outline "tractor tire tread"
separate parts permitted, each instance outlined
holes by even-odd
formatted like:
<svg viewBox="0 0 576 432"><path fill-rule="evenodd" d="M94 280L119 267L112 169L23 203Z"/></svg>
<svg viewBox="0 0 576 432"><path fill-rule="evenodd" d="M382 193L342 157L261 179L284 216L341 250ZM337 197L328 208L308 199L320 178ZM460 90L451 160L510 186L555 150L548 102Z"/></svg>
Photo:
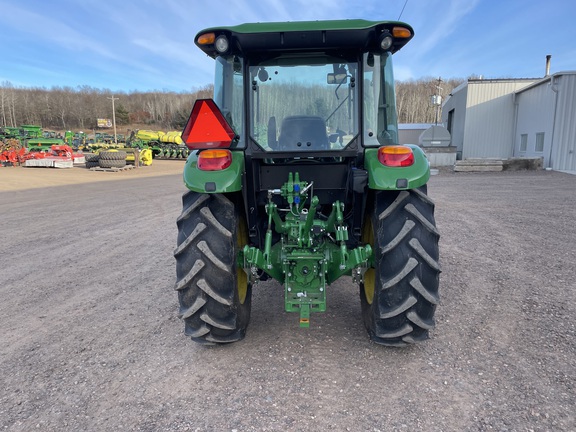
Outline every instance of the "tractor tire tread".
<svg viewBox="0 0 576 432"><path fill-rule="evenodd" d="M98 162L99 158L99 155L97 154L85 154L85 161L88 162Z"/></svg>
<svg viewBox="0 0 576 432"><path fill-rule="evenodd" d="M99 159L102 160L125 160L128 154L124 151L101 151L99 154Z"/></svg>
<svg viewBox="0 0 576 432"><path fill-rule="evenodd" d="M436 307L439 302L439 275L441 271L438 242L440 235L436 227L434 217L434 204L431 198L427 196L425 186L419 189L403 191L379 191L374 194L374 200L370 208L370 215L373 226L375 258L375 277L373 298L370 302L362 285L360 290L363 319L371 339L376 343L389 346L405 346L427 339L435 325L434 316Z"/></svg>
<svg viewBox="0 0 576 432"><path fill-rule="evenodd" d="M251 302L251 285L247 286L247 293L244 303L240 303L238 291L237 255L239 251L237 242L240 214L233 202L223 195L217 194L205 194L189 191L183 195L183 211L177 219L178 241L174 253L177 274L175 288L178 293L180 307L178 315L185 321L185 334L195 342L205 345L224 344L238 341L244 338L249 321Z"/></svg>
<svg viewBox="0 0 576 432"><path fill-rule="evenodd" d="M126 166L126 160L116 160L100 159L98 163L101 168L121 168Z"/></svg>

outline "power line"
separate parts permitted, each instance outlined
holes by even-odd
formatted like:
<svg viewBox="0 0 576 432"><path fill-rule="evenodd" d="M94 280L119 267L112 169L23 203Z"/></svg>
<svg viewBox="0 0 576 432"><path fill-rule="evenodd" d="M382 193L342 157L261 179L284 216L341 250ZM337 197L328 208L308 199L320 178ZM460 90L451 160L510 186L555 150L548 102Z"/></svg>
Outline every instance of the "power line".
<svg viewBox="0 0 576 432"><path fill-rule="evenodd" d="M400 14L397 20L400 20L401 17L408 2L408 0L405 0L405 2Z"/></svg>

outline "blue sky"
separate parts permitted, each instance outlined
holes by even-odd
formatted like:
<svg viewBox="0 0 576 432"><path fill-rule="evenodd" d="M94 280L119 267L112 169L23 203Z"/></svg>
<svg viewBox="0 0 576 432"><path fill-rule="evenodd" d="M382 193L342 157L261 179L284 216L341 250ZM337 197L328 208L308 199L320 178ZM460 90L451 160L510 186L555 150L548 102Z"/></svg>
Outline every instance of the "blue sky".
<svg viewBox="0 0 576 432"><path fill-rule="evenodd" d="M416 37L395 56L396 78L402 80L431 77L458 78L481 75L485 78L540 77L545 73L545 55L552 54L551 73L576 69L576 0L407 0L301 0L0 0L0 83L8 82L17 87L68 87L86 86L125 92L154 90L184 92L196 90L213 81L213 62L194 46L193 39L197 32L207 27L266 21L291 21L360 18L372 20L397 20L402 12L401 20L414 26Z"/></svg>

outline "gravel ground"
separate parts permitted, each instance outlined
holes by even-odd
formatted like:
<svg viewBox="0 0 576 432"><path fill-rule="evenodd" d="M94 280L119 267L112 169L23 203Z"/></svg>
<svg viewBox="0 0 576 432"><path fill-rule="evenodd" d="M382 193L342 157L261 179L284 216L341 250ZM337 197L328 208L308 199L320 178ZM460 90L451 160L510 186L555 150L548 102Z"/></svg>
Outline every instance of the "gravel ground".
<svg viewBox="0 0 576 432"><path fill-rule="evenodd" d="M254 291L251 323L245 340L228 346L207 348L192 343L183 334L183 324L176 316L175 267L176 219L181 210L181 163L156 160L153 166L122 173L95 173L79 168L67 170L0 168L0 210L3 236L0 245L3 275L0 291L0 365L2 385L0 396L0 429L10 431L327 431L576 431L575 348L576 176L552 172L456 173L442 172L430 180L429 193L436 202L436 219L441 235L441 304L437 311L437 326L428 342L404 349L386 348L370 343L361 320L358 289L346 278L330 286L327 313L312 315L310 329L298 328L298 315L283 312L283 287L272 281L260 284Z"/></svg>

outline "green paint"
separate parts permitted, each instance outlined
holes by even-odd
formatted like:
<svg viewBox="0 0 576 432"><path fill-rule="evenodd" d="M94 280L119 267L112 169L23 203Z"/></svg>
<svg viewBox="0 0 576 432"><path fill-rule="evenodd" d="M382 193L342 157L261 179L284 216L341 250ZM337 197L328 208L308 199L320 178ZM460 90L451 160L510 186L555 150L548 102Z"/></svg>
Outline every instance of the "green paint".
<svg viewBox="0 0 576 432"><path fill-rule="evenodd" d="M184 170L183 177L186 187L191 190L202 193L223 193L240 191L242 188L242 178L245 169L244 156L242 151L232 151L232 163L228 168L218 171L203 171L197 168L197 152L191 153L187 160ZM210 187L214 182L214 190Z"/></svg>
<svg viewBox="0 0 576 432"><path fill-rule="evenodd" d="M412 148L415 159L414 165L407 167L388 167L383 165L378 159L377 155L378 149L376 148L366 149L365 154L365 166L369 176L369 188L377 190L404 190L417 188L426 184L430 176L429 162L425 154L421 148L416 145L406 145ZM407 183L406 187L398 187L397 182L402 179L406 179Z"/></svg>
<svg viewBox="0 0 576 432"><path fill-rule="evenodd" d="M240 24L236 26L216 27L203 30L200 34L225 30L234 33L242 34L261 33L281 32L302 31L336 31L365 30L380 25L397 25L412 29L409 25L405 23L397 21L372 21L360 19L350 19L348 20L303 21L281 22L251 23Z"/></svg>
<svg viewBox="0 0 576 432"><path fill-rule="evenodd" d="M288 181L279 189L269 194L269 199L266 209L268 217L268 227L264 250L248 246L244 247L243 256L239 261L244 263L247 271L254 267L260 269L285 286L285 311L300 313L300 326L309 327L309 313L314 312L324 312L326 308L326 289L329 284L345 274L355 275L362 274L372 254L370 245L350 249L345 245L348 238L347 227L344 222L343 204L337 200L333 205L332 211L326 221L315 218L318 200L316 196L309 197L310 188L307 182L300 181L298 172L289 174ZM290 210L282 217L272 199L272 195L281 195L288 204ZM272 230L281 235L282 240L273 245L271 244Z"/></svg>

